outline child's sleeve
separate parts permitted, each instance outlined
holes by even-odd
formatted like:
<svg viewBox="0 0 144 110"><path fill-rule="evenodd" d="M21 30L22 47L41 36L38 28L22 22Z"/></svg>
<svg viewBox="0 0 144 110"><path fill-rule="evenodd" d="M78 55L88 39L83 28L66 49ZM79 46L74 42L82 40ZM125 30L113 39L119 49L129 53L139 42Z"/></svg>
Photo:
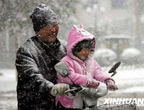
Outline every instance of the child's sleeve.
<svg viewBox="0 0 144 110"><path fill-rule="evenodd" d="M103 82L108 79L110 79L114 81L110 75L102 70L102 69L96 61L95 62L95 67L94 74L94 78L99 81Z"/></svg>
<svg viewBox="0 0 144 110"><path fill-rule="evenodd" d="M72 65L68 62L65 62L67 65L70 73L69 76L73 81L74 83L79 85L86 86L87 85L88 77L88 76L80 74L81 73L75 73L75 72ZM58 79L58 83L63 83L72 84L72 81L67 77L63 77L57 73Z"/></svg>

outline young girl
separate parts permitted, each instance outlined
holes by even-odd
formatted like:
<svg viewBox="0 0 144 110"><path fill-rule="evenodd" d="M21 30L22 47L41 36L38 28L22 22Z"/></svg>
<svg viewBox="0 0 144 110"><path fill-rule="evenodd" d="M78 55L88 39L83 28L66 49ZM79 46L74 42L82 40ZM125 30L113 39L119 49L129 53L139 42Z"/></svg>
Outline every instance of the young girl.
<svg viewBox="0 0 144 110"><path fill-rule="evenodd" d="M96 42L95 36L94 36L85 30L83 28L81 24L79 28L75 26L74 25L69 34L67 46L67 56L64 57L61 61L65 62L68 68L70 73L69 76L74 82L76 84L88 87L97 89L100 85L100 82L106 83L107 87L111 90L115 90L116 88L114 81L110 76L109 74L104 72L98 64L92 57L92 54L93 56L95 50ZM82 109L84 100L84 97L81 95L79 95L73 98L66 96L57 96L56 99L56 103L62 107L62 110L69 110L73 109L73 110L77 108ZM69 78L65 78L57 74L58 76L58 83L63 83L72 84L72 82Z"/></svg>

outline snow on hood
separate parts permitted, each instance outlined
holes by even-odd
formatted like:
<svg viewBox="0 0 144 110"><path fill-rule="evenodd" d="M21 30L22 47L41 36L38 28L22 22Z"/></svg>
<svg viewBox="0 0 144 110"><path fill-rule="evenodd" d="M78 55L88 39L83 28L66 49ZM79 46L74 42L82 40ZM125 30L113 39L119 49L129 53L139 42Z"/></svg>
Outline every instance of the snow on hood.
<svg viewBox="0 0 144 110"><path fill-rule="evenodd" d="M80 42L84 40L94 40L94 48L92 53L90 54L93 55L94 53L94 52L96 45L96 41L95 36L90 33L84 29L83 28L82 23L78 29L78 27L74 25L70 32L69 33L67 45L67 55L74 59L79 59L73 55L72 52L72 48L78 44Z"/></svg>

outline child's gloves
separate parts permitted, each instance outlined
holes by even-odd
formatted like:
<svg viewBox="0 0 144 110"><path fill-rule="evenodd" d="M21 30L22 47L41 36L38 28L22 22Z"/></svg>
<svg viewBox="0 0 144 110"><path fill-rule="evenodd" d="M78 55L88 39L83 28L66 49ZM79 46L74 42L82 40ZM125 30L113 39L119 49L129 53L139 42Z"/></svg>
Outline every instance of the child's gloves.
<svg viewBox="0 0 144 110"><path fill-rule="evenodd" d="M97 88L100 82L92 78L88 78L87 86L93 88Z"/></svg>
<svg viewBox="0 0 144 110"><path fill-rule="evenodd" d="M65 91L69 89L69 85L68 84L60 83L59 84L55 84L52 88L51 91L51 95L56 96L61 96L65 95Z"/></svg>
<svg viewBox="0 0 144 110"><path fill-rule="evenodd" d="M118 87L116 86L114 81L110 79L106 80L105 81L105 82L109 90L113 91L118 90Z"/></svg>

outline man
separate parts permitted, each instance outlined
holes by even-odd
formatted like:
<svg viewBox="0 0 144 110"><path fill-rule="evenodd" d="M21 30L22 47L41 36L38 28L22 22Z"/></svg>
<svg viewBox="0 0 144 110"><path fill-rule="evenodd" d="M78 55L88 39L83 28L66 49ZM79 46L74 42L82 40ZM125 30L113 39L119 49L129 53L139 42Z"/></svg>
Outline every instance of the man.
<svg viewBox="0 0 144 110"><path fill-rule="evenodd" d="M54 65L59 62L61 58L65 56L66 52L65 53L65 48L60 42L57 38L57 33L58 35L59 28L56 15L53 11L49 9L46 5L42 4L37 6L30 17L32 20L34 30L36 34L37 35L29 39L18 49L16 59L16 68L18 73L17 94L18 106L18 110L56 110L55 103L55 99L56 98L51 95L51 89L54 88L60 90L62 95L63 91L70 87L66 84L56 84L57 81L56 72L54 68Z"/></svg>

